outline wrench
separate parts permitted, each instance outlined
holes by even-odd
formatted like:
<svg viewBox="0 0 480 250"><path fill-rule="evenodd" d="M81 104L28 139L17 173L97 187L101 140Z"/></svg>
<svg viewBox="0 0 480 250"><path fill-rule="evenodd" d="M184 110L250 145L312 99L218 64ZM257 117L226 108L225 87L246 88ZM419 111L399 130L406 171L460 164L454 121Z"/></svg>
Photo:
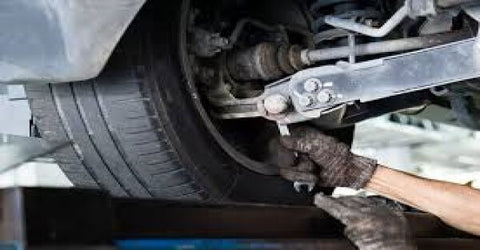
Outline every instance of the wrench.
<svg viewBox="0 0 480 250"><path fill-rule="evenodd" d="M308 192L310 192L314 189L315 185L315 183L312 183L297 181L296 180L293 184L294 189L298 192L300 193L301 192L303 187L307 187ZM291 136L288 126L285 124L277 123L278 128L281 136ZM298 154L299 153L295 152L295 156L298 156Z"/></svg>

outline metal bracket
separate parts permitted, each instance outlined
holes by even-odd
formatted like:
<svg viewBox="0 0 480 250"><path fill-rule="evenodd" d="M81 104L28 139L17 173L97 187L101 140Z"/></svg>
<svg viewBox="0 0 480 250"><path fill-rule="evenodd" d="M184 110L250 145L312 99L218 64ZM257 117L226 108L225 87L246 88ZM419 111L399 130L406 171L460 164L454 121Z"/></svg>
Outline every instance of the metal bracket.
<svg viewBox="0 0 480 250"><path fill-rule="evenodd" d="M282 124L296 123L317 118L326 113L334 111L356 101L366 102L466 80L480 77L480 41L476 38L471 38L421 50L354 64L343 62L331 65L312 68L300 71L290 77L285 78L266 86L263 94L255 98L232 100L222 103L223 110L228 112L219 115L219 118L230 119L253 117L262 117L276 121ZM268 112L269 108L265 106L267 97L274 96L283 96L287 105L281 105L289 108L274 114ZM245 114L245 107L249 107L247 112Z"/></svg>
<svg viewBox="0 0 480 250"><path fill-rule="evenodd" d="M342 103L354 101L360 101L365 102L414 91L464 80L480 77L480 44L475 37L457 42L418 51L355 64L340 63L335 66L319 67L305 70L293 75L289 83L293 102L297 109L303 112L319 108L323 108ZM309 105L302 105L301 97L320 94L322 90L329 90L332 94L332 99L327 103L323 103L318 100ZM308 92L304 89L304 82L314 77L324 84L318 91Z"/></svg>
<svg viewBox="0 0 480 250"><path fill-rule="evenodd" d="M323 113L340 105L351 103L355 101L366 102L447 84L480 77L480 43L476 38L472 38L431 48L370 61L355 64L341 63L335 65L313 68L301 71L293 75L288 81L278 82L266 87L265 94L281 94L289 98L297 114L300 114L303 118L290 114L285 116L280 122L288 124L318 117ZM311 86L313 81L317 86Z"/></svg>

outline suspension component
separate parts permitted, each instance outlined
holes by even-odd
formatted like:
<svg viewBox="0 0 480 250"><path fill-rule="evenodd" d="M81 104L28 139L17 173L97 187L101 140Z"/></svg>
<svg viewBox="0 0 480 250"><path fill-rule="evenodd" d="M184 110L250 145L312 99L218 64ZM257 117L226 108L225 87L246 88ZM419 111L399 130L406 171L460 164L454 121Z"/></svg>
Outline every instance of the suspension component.
<svg viewBox="0 0 480 250"><path fill-rule="evenodd" d="M229 100L218 102L217 105L224 107L224 111L233 110L226 113L218 114L219 118L227 119L263 116L268 119L274 119L278 122L284 124L295 123L317 118L327 113L355 102L368 102L393 96L480 77L480 65L479 61L480 49L480 38L471 38L417 51L386 57L354 64L342 63L306 69L298 72L290 77L275 82L266 86L263 95L254 98ZM268 115L282 113L282 116L273 117ZM249 108L247 113L240 111ZM282 98L272 97L282 95ZM313 87L315 81L317 86ZM268 102L263 102L268 98ZM262 109L267 111L262 113Z"/></svg>
<svg viewBox="0 0 480 250"><path fill-rule="evenodd" d="M314 19L311 26L311 29L315 34L313 38L315 44L322 44L326 41L338 41L334 44L337 45L342 44L337 42L346 38L350 34L346 30L333 28L324 21L330 15L344 19L353 20L366 25L373 26L379 22L383 18L383 14L373 6L365 2L369 1L341 0L333 0L329 1L317 0L310 7L311 14Z"/></svg>
<svg viewBox="0 0 480 250"><path fill-rule="evenodd" d="M262 80L266 81L271 80L278 79L286 75L292 74L300 70L305 66L300 57L301 53L301 48L297 45L279 45L272 43L261 43L253 47L234 51L228 55L227 62L227 68L230 75L233 79L240 81Z"/></svg>
<svg viewBox="0 0 480 250"><path fill-rule="evenodd" d="M264 92L243 98L223 93L210 100L215 109L213 113L218 119L237 119L253 117L262 117L282 125L301 122L321 117L324 124L339 123L347 112L347 108L382 99L480 77L480 37L465 39L472 36L470 32L461 30L417 37L384 41L364 42L373 41L366 36L359 40L359 44L354 43L344 46L347 37L350 33L344 33L341 42L330 40L335 47L326 47L316 50L308 49L300 50L299 46L280 45L276 43L262 43L253 47L230 51L227 55L226 69L233 79L239 81L253 81L257 80L270 81L270 84L264 86ZM338 62L334 64L302 69L306 65L343 58L396 52L416 49L421 50L358 62ZM462 7L466 14L471 16L474 20L479 20L480 5ZM358 24L368 24L367 20L359 20Z"/></svg>
<svg viewBox="0 0 480 250"><path fill-rule="evenodd" d="M405 19L408 17L414 18L422 16L431 16L437 14L437 6L435 0L405 0L405 4L389 19L379 28L375 28L355 21L351 19L347 19L333 15L327 16L324 18L324 22L334 27L372 37L383 37L387 35ZM443 7L453 6L459 4L467 4L473 1L459 0L453 0L451 1L440 1L443 5Z"/></svg>
<svg viewBox="0 0 480 250"><path fill-rule="evenodd" d="M308 65L323 61L345 58L349 57L352 53L356 56L361 56L372 55L405 51L426 48L461 40L472 36L470 31L460 31L458 32L452 32L441 34L428 35L420 37L405 38L360 44L356 44L352 47L350 46L346 46L314 50L305 50L302 52L303 56L301 57L304 63Z"/></svg>

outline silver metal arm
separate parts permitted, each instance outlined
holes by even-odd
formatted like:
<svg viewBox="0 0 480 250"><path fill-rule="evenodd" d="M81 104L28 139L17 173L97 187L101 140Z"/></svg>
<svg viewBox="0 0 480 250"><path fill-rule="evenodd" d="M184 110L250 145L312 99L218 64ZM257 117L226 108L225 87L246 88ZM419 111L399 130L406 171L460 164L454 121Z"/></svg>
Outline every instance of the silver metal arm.
<svg viewBox="0 0 480 250"><path fill-rule="evenodd" d="M228 119L234 119L260 116L285 124L295 123L317 118L326 113L357 101L362 103L380 99L461 81L480 77L480 41L476 37L426 49L416 51L353 64L342 62L332 65L311 68L300 71L290 77L278 81L266 86L263 94L255 98L235 100L223 103L222 108L225 112L218 115L219 118Z"/></svg>
<svg viewBox="0 0 480 250"><path fill-rule="evenodd" d="M480 44L475 37L457 42L413 52L355 64L342 63L334 66L319 67L305 70L293 75L288 83L288 94L296 111L307 116L315 111L313 115L319 115L323 111L338 105L349 103L356 101L365 102L452 83L474 78L480 77ZM305 89L305 83L313 79L319 83L315 91L309 91Z"/></svg>

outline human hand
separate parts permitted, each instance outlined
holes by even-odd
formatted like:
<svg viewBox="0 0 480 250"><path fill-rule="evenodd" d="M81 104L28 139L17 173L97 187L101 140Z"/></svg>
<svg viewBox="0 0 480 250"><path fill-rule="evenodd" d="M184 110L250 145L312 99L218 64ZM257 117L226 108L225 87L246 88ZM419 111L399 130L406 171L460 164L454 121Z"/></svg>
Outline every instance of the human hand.
<svg viewBox="0 0 480 250"><path fill-rule="evenodd" d="M408 222L401 212L392 210L382 204L379 204L365 197L357 197L353 196L337 198L328 197L320 193L315 196L315 205L343 223L345 226L344 234L348 238L361 250L379 250L390 249L399 250L416 249L409 227Z"/></svg>
<svg viewBox="0 0 480 250"><path fill-rule="evenodd" d="M279 161L281 175L288 180L295 181L318 180L319 186L334 187L349 187L358 189L363 187L367 184L377 167L376 161L363 157L352 154L349 146L336 140L335 138L325 135L314 128L306 127L300 127L292 130L291 136L285 136L281 138L279 149ZM293 152L299 152L299 158L294 161L292 158ZM318 165L318 170L312 163L312 161Z"/></svg>

